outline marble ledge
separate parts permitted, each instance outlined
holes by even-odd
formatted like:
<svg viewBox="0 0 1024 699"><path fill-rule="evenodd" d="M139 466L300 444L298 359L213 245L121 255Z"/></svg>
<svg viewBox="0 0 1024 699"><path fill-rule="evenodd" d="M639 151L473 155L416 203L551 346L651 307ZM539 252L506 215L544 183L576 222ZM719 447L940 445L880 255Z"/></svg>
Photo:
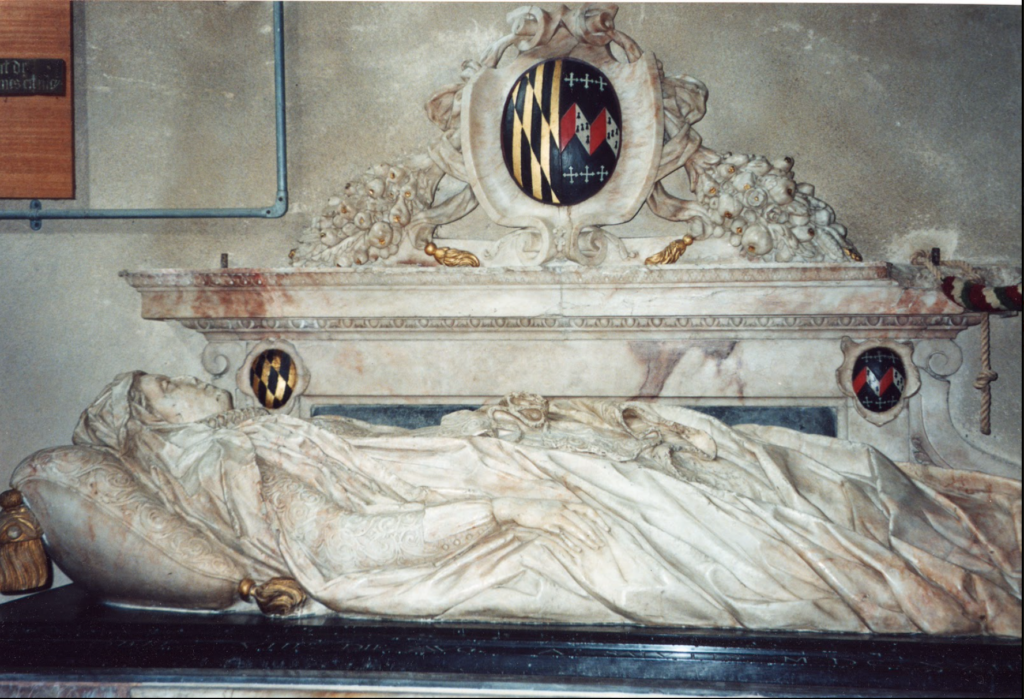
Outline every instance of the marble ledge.
<svg viewBox="0 0 1024 699"><path fill-rule="evenodd" d="M204 332L203 321L254 320L250 330L275 330L273 322L287 321L286 330L317 330L319 320L335 323L331 330L378 329L361 325L384 322L383 329L420 330L463 328L478 330L527 328L537 330L662 329L665 320L690 330L731 330L738 321L746 328L819 329L837 326L918 326L956 332L977 321L945 298L936 286L884 263L857 265L763 265L650 268L643 267L512 269L381 268L348 270L263 269L123 271L126 281L141 293L143 318L184 321ZM409 318L423 323L409 325Z"/></svg>
<svg viewBox="0 0 1024 699"><path fill-rule="evenodd" d="M889 263L863 264L713 265L660 267L636 266L582 267L575 265L543 267L491 268L389 267L339 268L239 268L206 270L172 269L122 271L121 276L136 289L208 287L229 288L407 286L443 287L450 286L554 286L577 285L595 286L645 284L653 285L702 284L746 284L757 283L780 284L834 282L869 282L896 278Z"/></svg>

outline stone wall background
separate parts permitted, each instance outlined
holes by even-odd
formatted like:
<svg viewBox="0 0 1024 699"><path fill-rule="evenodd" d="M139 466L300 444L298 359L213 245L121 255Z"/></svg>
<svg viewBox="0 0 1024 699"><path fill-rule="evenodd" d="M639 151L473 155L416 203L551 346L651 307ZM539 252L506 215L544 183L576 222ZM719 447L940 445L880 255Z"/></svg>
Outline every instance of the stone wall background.
<svg viewBox="0 0 1024 699"><path fill-rule="evenodd" d="M831 203L866 259L905 262L916 248L941 247L944 255L981 263L1021 264L1021 7L964 6L629 4L621 6L616 25L661 59L669 74L688 73L710 86L708 114L698 128L707 144L719 150L795 157L798 180L816 184L818 196ZM416 152L436 135L421 106L434 90L457 79L461 60L475 57L506 30L505 14L519 3L302 3L285 6L290 212L280 220L110 221L46 221L38 233L22 221L0 221L0 481L6 482L16 463L37 449L68 442L78 415L113 375L128 369L202 376L200 335L173 325L141 320L138 295L116 276L120 269L217 267L220 253L229 252L232 266L281 267L299 232L334 193L372 164ZM44 205L90 208L264 206L275 194L272 19L268 3L74 3L78 200ZM977 328L960 336L967 360L953 383L953 417L968 440L1019 462L1021 458L1021 320L993 321L996 408L991 438L977 433L978 394L970 386L978 367ZM478 211L445 234L495 236L499 231ZM627 234L673 232L670 224L643 213L624 227ZM0 208L28 209L28 202L6 200Z"/></svg>

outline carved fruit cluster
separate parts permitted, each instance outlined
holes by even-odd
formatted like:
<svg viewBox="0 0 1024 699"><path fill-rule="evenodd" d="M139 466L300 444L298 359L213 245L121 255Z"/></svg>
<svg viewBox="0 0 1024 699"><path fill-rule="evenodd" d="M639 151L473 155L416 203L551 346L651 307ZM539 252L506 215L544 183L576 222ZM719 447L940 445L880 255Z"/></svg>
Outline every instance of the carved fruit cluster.
<svg viewBox="0 0 1024 699"><path fill-rule="evenodd" d="M846 228L835 221L835 213L829 205L814 197L814 186L806 183L797 184L792 173L793 159L788 157L771 163L763 156L724 153L712 155L696 166L695 194L708 213L709 230L700 231L697 238L730 236L728 241L747 257L782 262L796 261L809 262L850 258L859 260L860 256L846 238Z"/></svg>
<svg viewBox="0 0 1024 699"><path fill-rule="evenodd" d="M293 266L332 266L347 267L387 259L397 253L406 227L416 213L430 206L436 181L427 171L405 165L384 163L371 168L357 181L347 183L341 195L330 198L321 215L314 217L310 227L303 231L298 247L289 254Z"/></svg>

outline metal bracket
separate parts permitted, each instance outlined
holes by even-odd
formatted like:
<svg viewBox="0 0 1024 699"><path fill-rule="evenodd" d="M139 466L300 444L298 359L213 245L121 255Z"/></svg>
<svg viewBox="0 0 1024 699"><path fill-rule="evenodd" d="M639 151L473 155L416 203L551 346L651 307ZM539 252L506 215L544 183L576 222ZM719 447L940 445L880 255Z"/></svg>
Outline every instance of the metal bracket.
<svg viewBox="0 0 1024 699"><path fill-rule="evenodd" d="M38 217L30 219L30 226L33 231L39 231L42 227L42 223L41 218ZM42 208L41 202L38 200L33 200L30 205L30 211L35 212L41 212Z"/></svg>

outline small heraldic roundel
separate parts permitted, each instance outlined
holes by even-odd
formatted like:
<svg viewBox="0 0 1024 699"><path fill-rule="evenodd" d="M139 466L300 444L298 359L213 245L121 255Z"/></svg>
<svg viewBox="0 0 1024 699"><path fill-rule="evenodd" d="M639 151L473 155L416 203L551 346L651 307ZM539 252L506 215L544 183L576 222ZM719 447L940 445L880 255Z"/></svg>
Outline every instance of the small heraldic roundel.
<svg viewBox="0 0 1024 699"><path fill-rule="evenodd" d="M896 407L903 395L906 382L906 371L900 356L892 350L882 347L877 347L864 352L855 359L852 376L852 386L857 399L867 410L877 413L881 413Z"/></svg>
<svg viewBox="0 0 1024 699"><path fill-rule="evenodd" d="M251 386L254 394L261 405L269 409L276 409L285 405L291 397L298 379L298 368L290 356L281 350L271 349L262 353L253 360L250 370Z"/></svg>
<svg viewBox="0 0 1024 699"><path fill-rule="evenodd" d="M577 204L595 195L610 178L618 160L622 141L620 104L610 82L600 70L582 61L566 58L555 58L533 65L515 82L508 96L502 117L501 144L505 162L510 174L522 191L535 200L548 204L563 206Z"/></svg>

